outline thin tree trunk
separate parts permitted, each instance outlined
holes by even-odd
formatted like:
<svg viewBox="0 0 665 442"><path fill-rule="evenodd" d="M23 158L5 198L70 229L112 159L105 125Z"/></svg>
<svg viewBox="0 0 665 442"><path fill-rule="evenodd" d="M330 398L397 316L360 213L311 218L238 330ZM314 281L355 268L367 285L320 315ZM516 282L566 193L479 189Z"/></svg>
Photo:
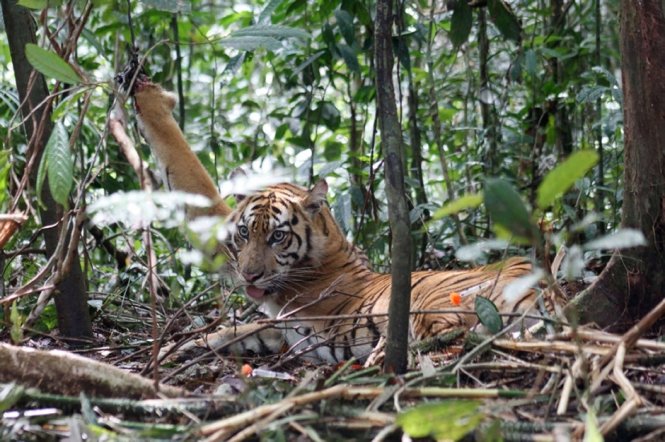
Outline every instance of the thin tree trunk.
<svg viewBox="0 0 665 442"><path fill-rule="evenodd" d="M409 92L408 100L409 106L408 114L409 120L411 158L410 175L413 180L419 184L413 188L415 195L416 204L421 207L427 204L428 200L425 191L422 163L423 163L422 147L420 129L418 125L418 113L419 99L418 94L411 71L408 72ZM424 209L421 216L413 227L419 232L416 236L420 243L420 260L419 264L421 267L424 263L428 241L428 235L425 226L426 222L431 218L428 210ZM413 247L412 255L412 263L416 263L418 259L418 252L417 247Z"/></svg>
<svg viewBox="0 0 665 442"><path fill-rule="evenodd" d="M556 96L552 101L552 107L555 117L556 144L557 154L560 158L565 157L571 154L573 149L573 142L571 130L570 120L566 106ZM550 32L557 35L561 35L563 31L566 18L567 8L564 10L563 0L551 0L550 6L552 10L552 15L550 25ZM563 67L561 61L555 57L550 61L550 68L552 72L552 80L555 85L561 81ZM554 47L560 45L560 41L555 39Z"/></svg>
<svg viewBox="0 0 665 442"><path fill-rule="evenodd" d="M392 0L378 0L376 12L375 43L376 82L378 113L386 178L385 185L388 202L388 210L392 235L391 263L392 277L391 297L389 307L389 322L387 335L384 368L387 372L404 373L407 367L407 355L411 281L411 239L408 210L405 193L403 156L401 128L398 120L393 81L393 53L391 35L393 19Z"/></svg>
<svg viewBox="0 0 665 442"><path fill-rule="evenodd" d="M596 146L599 158L597 169L597 176L595 206L595 210L603 218L605 203L604 160L605 162L602 131L602 99L599 97L596 102L596 117L597 121L596 136ZM597 67L601 65L601 11L600 0L595 0L595 59ZM600 233L605 233L606 229L606 220L597 223Z"/></svg>
<svg viewBox="0 0 665 442"><path fill-rule="evenodd" d="M436 9L436 4L435 0L431 0L430 7L430 18L429 36L427 44L427 55L428 85L430 104L430 111L432 122L432 129L434 133L434 138L439 154L439 159L446 189L447 196L449 201L454 201L456 198L456 193L449 172L446 155L444 148L442 129L442 124L440 120L439 113L438 102L436 92L436 82L434 76L434 65L432 55L432 48L434 36L434 12ZM461 244L466 245L468 241L460 220L456 213L451 215ZM466 119L467 112L465 107L465 118L464 127L468 126Z"/></svg>
<svg viewBox="0 0 665 442"><path fill-rule="evenodd" d="M411 153L411 160L409 168L409 175L416 185L411 186L415 197L415 205L422 206L426 205L428 201L425 189L423 170L423 160L421 133L418 118L418 113L420 97L412 73L413 66L406 69L408 85L408 106L409 146ZM412 264L418 263L421 267L424 263L428 240L427 230L425 228L425 224L430 218L429 210L424 209L420 218L413 223L413 238L417 244L412 247ZM398 30L401 35L406 27L404 19L405 13L405 1L399 1ZM406 38L402 36L399 42L402 48L407 48ZM407 49L401 49L407 53L411 64L416 61L412 59Z"/></svg>
<svg viewBox="0 0 665 442"><path fill-rule="evenodd" d="M662 47L665 40L665 12L662 0L645 0L641 2L621 0L621 57L624 100L624 169L625 187L622 211L622 226L642 230L647 240L646 246L615 252L608 265L593 285L576 298L575 302L581 321L592 321L604 326L623 326L641 316L663 298L663 288L665 284L665 239L665 99L665 52Z"/></svg>
<svg viewBox="0 0 665 442"><path fill-rule="evenodd" d="M52 129L50 105L36 107L47 100L49 94L44 77L37 72L33 81L29 82L33 69L25 55L25 47L27 43L36 43L35 23L28 9L17 5L15 0L1 0L4 21L9 44L19 97L22 104L20 109L23 116L31 115L24 124L27 137L30 141L28 151L34 158L34 164L39 164L43 151ZM68 272L62 276L58 284L55 299L59 330L63 336L76 339L92 338L92 330L87 301L86 285L80 263L78 252L74 250L74 255ZM55 253L60 235L70 234L62 226L63 209L53 200L48 186L44 186L41 196L45 206L40 212L43 226L54 226L43 230L47 253L50 257ZM33 167L31 173L31 182L34 188L37 168Z"/></svg>
<svg viewBox="0 0 665 442"><path fill-rule="evenodd" d="M488 144L487 152L484 156L484 164L483 166L487 176L494 176L496 172L495 168L497 160L496 158L498 149L497 145L496 126L496 121L493 114L493 103L490 102L491 93L489 90L489 75L488 71L489 53L489 39L487 33L487 20L485 8L480 8L478 12L479 24L478 35L479 33L479 61L480 83L480 94L481 92L480 106L484 136Z"/></svg>

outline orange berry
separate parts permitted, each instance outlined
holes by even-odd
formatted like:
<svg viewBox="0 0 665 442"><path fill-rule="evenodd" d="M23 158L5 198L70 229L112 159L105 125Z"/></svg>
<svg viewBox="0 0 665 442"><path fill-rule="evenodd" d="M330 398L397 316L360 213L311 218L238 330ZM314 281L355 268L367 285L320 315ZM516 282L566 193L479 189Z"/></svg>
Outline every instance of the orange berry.
<svg viewBox="0 0 665 442"><path fill-rule="evenodd" d="M248 364L244 364L241 368L241 374L246 377L250 377L252 375L253 371L252 367Z"/></svg>
<svg viewBox="0 0 665 442"><path fill-rule="evenodd" d="M450 296L450 300L453 305L458 306L460 305L462 300L462 296L457 292L451 292L449 296Z"/></svg>

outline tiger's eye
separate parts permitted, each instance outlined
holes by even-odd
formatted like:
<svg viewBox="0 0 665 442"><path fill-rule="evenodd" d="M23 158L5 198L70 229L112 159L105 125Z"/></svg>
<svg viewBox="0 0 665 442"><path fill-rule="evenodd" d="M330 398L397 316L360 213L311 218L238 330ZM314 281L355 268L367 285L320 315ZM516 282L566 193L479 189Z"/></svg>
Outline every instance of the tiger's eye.
<svg viewBox="0 0 665 442"><path fill-rule="evenodd" d="M273 243L277 243L281 241L285 238L285 232L283 231L277 230L272 233L269 242Z"/></svg>
<svg viewBox="0 0 665 442"><path fill-rule="evenodd" d="M249 235L249 231L247 227L243 225L238 227L238 233L243 239L247 239Z"/></svg>

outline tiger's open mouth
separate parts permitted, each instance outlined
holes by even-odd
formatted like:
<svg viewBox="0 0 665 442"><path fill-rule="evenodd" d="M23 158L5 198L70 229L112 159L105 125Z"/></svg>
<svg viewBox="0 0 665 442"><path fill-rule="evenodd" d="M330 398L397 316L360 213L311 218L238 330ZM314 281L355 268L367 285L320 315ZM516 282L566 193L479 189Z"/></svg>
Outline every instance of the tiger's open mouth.
<svg viewBox="0 0 665 442"><path fill-rule="evenodd" d="M274 290L272 287L264 288L260 288L253 285L248 285L245 289L248 296L255 300L261 300L265 296L270 294L274 292Z"/></svg>

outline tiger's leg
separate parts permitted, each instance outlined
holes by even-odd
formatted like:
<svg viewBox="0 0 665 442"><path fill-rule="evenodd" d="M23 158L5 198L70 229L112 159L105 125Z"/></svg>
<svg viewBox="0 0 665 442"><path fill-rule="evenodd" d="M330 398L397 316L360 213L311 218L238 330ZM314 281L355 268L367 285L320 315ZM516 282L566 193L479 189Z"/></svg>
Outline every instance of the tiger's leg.
<svg viewBox="0 0 665 442"><path fill-rule="evenodd" d="M218 353L245 356L279 354L285 345L285 338L282 331L273 327L266 326L259 324L241 324L241 325L223 328L194 341L189 341L175 350L174 356L180 360L207 351L212 351ZM172 352L173 344L160 350L160 355L166 356Z"/></svg>
<svg viewBox="0 0 665 442"><path fill-rule="evenodd" d="M170 190L175 190L202 195L211 200L212 206L207 208L193 207L188 207L187 214L190 219L199 216L227 216L232 210L220 196L214 183L196 155L190 147L172 114L176 101L175 95L164 90L158 85L151 82L143 76L138 76L134 92L135 105L141 131L164 170L164 178Z"/></svg>

